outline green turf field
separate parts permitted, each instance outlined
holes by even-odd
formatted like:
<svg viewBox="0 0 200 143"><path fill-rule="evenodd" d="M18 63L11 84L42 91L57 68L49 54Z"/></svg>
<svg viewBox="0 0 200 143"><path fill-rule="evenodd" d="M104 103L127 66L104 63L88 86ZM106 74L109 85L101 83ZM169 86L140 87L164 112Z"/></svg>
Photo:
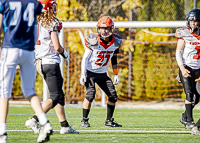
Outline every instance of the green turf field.
<svg viewBox="0 0 200 143"><path fill-rule="evenodd" d="M54 134L50 138L50 143L117 143L134 143L132 142L141 143L195 143L200 142L200 136L190 135L190 130L185 130L183 125L179 123L179 119L182 112L182 110L163 110L141 109L116 109L114 114L115 120L124 126L121 128L108 128L104 127L104 123L106 116L106 108L102 108L94 107L91 109L89 122L91 126L90 128L80 128L80 122L82 118L82 109L77 107L66 107L65 110L68 122L74 126L72 127L80 132L80 134L69 134L61 135L59 134L60 124L53 109L47 115L48 118L54 129ZM7 122L8 138L8 143L29 143L36 142L38 135L29 130L24 126L26 121L29 117L33 115L33 111L30 106L10 106L8 118ZM196 122L200 116L200 110L194 110L194 118Z"/></svg>

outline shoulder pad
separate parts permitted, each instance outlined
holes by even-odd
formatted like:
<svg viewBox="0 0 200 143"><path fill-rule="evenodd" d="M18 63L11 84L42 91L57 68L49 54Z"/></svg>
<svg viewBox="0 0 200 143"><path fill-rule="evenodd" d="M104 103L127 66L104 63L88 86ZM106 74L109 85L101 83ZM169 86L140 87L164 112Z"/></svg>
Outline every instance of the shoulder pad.
<svg viewBox="0 0 200 143"><path fill-rule="evenodd" d="M189 36L191 35L187 27L181 27L183 28L178 28L176 31L175 37L180 38L178 39Z"/></svg>
<svg viewBox="0 0 200 143"><path fill-rule="evenodd" d="M59 33L62 28L62 22L60 21L56 18L54 18L54 22L53 31L58 31Z"/></svg>
<svg viewBox="0 0 200 143"><path fill-rule="evenodd" d="M86 37L86 42L87 40L88 44L92 45L96 45L98 41L97 36L99 35L96 33L90 33L92 34L88 34Z"/></svg>
<svg viewBox="0 0 200 143"><path fill-rule="evenodd" d="M120 35L113 33L113 34L115 38L115 42L116 46L120 47L121 46L122 38Z"/></svg>

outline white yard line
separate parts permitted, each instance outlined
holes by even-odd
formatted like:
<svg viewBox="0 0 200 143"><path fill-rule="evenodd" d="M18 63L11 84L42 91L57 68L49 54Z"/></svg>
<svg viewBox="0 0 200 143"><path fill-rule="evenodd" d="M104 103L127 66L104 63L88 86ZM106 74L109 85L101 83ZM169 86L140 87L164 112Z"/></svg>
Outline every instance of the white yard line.
<svg viewBox="0 0 200 143"><path fill-rule="evenodd" d="M120 132L125 133L123 132L128 133L190 133L190 131L176 131L160 130L76 130L80 132L80 133L83 132ZM7 132L29 132L33 130L31 130L7 130ZM61 131L59 130L53 130L56 131Z"/></svg>

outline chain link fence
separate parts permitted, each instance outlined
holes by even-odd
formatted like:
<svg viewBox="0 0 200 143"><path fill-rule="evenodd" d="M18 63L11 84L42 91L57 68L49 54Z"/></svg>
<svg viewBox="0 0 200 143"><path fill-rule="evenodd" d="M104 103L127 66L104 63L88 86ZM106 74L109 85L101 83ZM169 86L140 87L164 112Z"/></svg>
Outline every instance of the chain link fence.
<svg viewBox="0 0 200 143"><path fill-rule="evenodd" d="M120 53L118 57L120 82L116 87L117 92L119 97L119 101L149 100L157 100L178 99L182 98L183 89L180 83L175 79L178 73L178 67L175 58L176 41L160 44L155 43L158 41L152 41L147 44L145 43L134 43L137 32L142 29L125 28L123 31L115 28L115 33L120 34L125 42L128 36L132 43L133 51L128 50L128 52L121 49ZM88 21L97 21L102 15L108 15L112 17L114 21L170 21L185 20L186 15L193 5L192 1L166 0L162 1L162 3L158 0L150 0L152 1L140 0L141 4L135 7L124 10L123 5L127 0L76 0L80 3L87 9L87 15L89 19ZM79 82L81 68L80 68L82 57L78 52L70 52L71 61L68 69L65 65L64 74L64 91L66 96L66 100L71 102L74 101L82 101L85 96L85 88ZM24 100L21 92L19 70L17 70L13 86L13 90L11 99L16 100ZM37 74L35 87L36 86L36 93L42 98L43 91L42 90L42 78ZM74 31L71 29L65 29L65 49L70 50L69 40L67 42L68 31ZM97 87L96 100L101 100L101 90ZM113 73L110 65L108 72L113 80ZM175 33L175 28L169 28L169 33Z"/></svg>

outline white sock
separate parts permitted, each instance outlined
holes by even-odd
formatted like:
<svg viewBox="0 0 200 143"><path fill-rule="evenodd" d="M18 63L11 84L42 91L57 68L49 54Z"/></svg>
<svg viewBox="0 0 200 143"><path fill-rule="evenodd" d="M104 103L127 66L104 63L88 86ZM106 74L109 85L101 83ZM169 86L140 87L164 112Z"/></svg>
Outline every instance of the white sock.
<svg viewBox="0 0 200 143"><path fill-rule="evenodd" d="M2 134L6 133L7 124L5 123L0 123L0 135L4 135Z"/></svg>
<svg viewBox="0 0 200 143"><path fill-rule="evenodd" d="M48 121L45 113L42 113L38 115L38 120L39 118L40 125L45 125L43 124L47 123L47 121Z"/></svg>

